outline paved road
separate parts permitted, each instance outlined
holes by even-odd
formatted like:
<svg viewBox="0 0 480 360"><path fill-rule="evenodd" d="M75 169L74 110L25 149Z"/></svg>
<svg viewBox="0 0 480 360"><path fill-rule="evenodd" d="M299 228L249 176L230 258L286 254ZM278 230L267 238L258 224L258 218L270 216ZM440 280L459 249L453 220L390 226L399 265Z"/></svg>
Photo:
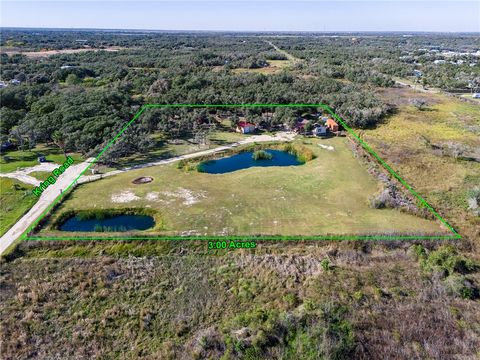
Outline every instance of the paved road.
<svg viewBox="0 0 480 360"><path fill-rule="evenodd" d="M2 254L15 240L19 238L21 234L29 228L35 221L55 200L60 195L60 191L66 189L76 178L81 172L87 168L89 164L93 159L89 159L80 164L71 166L58 178L56 183L50 186L44 191L35 205L0 238L0 254Z"/></svg>

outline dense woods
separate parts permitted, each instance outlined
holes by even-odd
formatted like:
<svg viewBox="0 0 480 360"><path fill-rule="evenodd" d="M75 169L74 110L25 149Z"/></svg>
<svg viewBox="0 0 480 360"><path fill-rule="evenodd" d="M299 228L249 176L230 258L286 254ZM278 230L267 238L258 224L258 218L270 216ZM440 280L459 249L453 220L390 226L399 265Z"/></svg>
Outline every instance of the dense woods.
<svg viewBox="0 0 480 360"><path fill-rule="evenodd" d="M328 104L353 127L364 128L376 125L393 109L391 105L381 102L375 94L374 88L394 86L393 76L409 76L417 65L403 56L405 52L425 45L426 40L421 37L407 38L399 36L375 37L288 37L248 36L241 34L186 34L73 31L33 31L5 30L2 40L1 79L9 85L1 89L1 142L8 141L24 148L31 148L40 142L53 142L52 134L60 131L67 150L80 152L86 155L95 153L146 103L173 104L321 103ZM180 116L171 111L155 111L144 115L134 126L120 153L149 150L149 134L160 131L171 137L186 136L206 114L198 111L183 111ZM474 68L466 63L461 66L425 66L423 82L436 86L467 87L465 81L479 75L478 63ZM274 49L269 40L298 59L280 72L269 74L247 71L267 67L270 60L287 60L286 55ZM428 39L430 47L447 43L463 51L473 50L470 45L479 41L469 37L451 39L439 36ZM274 108L274 113L264 127L294 121L296 113ZM83 49L87 51L46 56L29 56L28 52L55 50ZM417 62L426 61L426 55L420 53Z"/></svg>

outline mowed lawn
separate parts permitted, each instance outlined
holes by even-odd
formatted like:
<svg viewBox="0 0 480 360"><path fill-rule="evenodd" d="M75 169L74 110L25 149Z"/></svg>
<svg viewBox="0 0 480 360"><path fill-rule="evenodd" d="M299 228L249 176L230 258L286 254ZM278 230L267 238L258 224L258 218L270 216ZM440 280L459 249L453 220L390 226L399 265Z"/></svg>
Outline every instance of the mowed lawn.
<svg viewBox="0 0 480 360"><path fill-rule="evenodd" d="M0 177L0 237L24 215L36 202L38 199L32 192L33 186L25 184L19 181L10 178Z"/></svg>
<svg viewBox="0 0 480 360"><path fill-rule="evenodd" d="M7 173L15 171L19 168L23 168L32 167L39 164L38 157L45 156L46 161L61 164L65 162L65 157L63 153L59 148L46 146L47 145L37 145L33 150L23 150L5 151L0 158L0 173ZM77 163L83 161L80 154L74 153L67 154L72 157Z"/></svg>
<svg viewBox="0 0 480 360"><path fill-rule="evenodd" d="M376 210L368 207L368 198L379 190L379 185L353 156L346 138L334 138L327 140L307 139L318 158L300 166L263 168L256 167L225 174L210 174L178 170L175 164L137 170L79 186L55 214L54 219L67 210L84 210L88 209L146 207L157 211L155 228L144 233L204 235L228 235L270 234L293 235L401 233L438 233L444 231L438 223L390 209ZM150 176L155 179L151 184L133 185L132 180L141 176ZM46 228L42 233L53 235L68 234ZM321 143L335 147L335 151L324 150L317 145Z"/></svg>

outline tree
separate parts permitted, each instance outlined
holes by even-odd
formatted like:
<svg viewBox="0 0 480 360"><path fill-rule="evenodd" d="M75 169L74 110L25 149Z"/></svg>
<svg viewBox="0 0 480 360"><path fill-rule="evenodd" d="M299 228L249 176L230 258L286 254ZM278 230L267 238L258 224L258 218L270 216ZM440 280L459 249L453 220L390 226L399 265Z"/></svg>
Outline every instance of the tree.
<svg viewBox="0 0 480 360"><path fill-rule="evenodd" d="M162 94L168 91L170 86L168 80L161 78L152 83L148 91L148 95L151 96L157 96Z"/></svg>
<svg viewBox="0 0 480 360"><path fill-rule="evenodd" d="M313 126L312 122L307 122L309 123L306 123L304 128L307 133L308 133L313 130Z"/></svg>
<svg viewBox="0 0 480 360"><path fill-rule="evenodd" d="M52 139L55 144L63 151L65 158L67 158L66 150L65 141L63 133L57 130L52 134Z"/></svg>
<svg viewBox="0 0 480 360"><path fill-rule="evenodd" d="M81 81L76 74L70 73L66 78L65 82L69 85L76 85L80 83Z"/></svg>

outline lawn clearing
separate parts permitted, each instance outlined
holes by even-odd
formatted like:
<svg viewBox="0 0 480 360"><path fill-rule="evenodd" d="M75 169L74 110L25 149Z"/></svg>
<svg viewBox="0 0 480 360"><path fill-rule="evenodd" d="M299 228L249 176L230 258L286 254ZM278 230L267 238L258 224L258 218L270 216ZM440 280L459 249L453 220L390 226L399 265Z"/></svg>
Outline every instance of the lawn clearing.
<svg viewBox="0 0 480 360"><path fill-rule="evenodd" d="M296 142L310 148L317 157L303 165L288 167L255 167L224 174L208 174L177 169L176 164L140 169L79 186L61 206L50 221L49 226L65 211L98 209L147 208L155 211L157 227L142 234L177 235L248 235L258 234L271 235L384 234L404 233L429 234L436 233L449 234L437 222L420 218L392 209L371 209L368 204L368 199L379 191L380 186L352 154L346 138L332 138L327 140L311 139L301 139ZM48 225L39 235L60 236L78 236L82 233L69 233L52 230ZM135 186L131 180L142 176L154 177L154 182ZM118 202L118 195L128 193L128 202ZM321 148L320 144L334 147L334 151Z"/></svg>
<svg viewBox="0 0 480 360"><path fill-rule="evenodd" d="M60 149L43 145L39 145L31 150L17 150L4 152L0 158L0 172L7 173L15 171L19 168L23 168L32 167L39 164L38 157L45 156L47 161L62 165L65 161L65 157L63 153ZM76 163L83 160L80 155L73 153L67 154L72 157Z"/></svg>
<svg viewBox="0 0 480 360"><path fill-rule="evenodd" d="M2 177L0 184L0 236L2 235L22 217L24 213L28 211L36 202L39 199L31 193L33 186L25 184L16 180Z"/></svg>
<svg viewBox="0 0 480 360"><path fill-rule="evenodd" d="M267 61L269 65L270 66L259 68L250 69L248 68L237 68L232 70L233 72L238 74L243 73L253 73L268 74L272 74L277 73L291 66L293 62L290 60L269 60Z"/></svg>

